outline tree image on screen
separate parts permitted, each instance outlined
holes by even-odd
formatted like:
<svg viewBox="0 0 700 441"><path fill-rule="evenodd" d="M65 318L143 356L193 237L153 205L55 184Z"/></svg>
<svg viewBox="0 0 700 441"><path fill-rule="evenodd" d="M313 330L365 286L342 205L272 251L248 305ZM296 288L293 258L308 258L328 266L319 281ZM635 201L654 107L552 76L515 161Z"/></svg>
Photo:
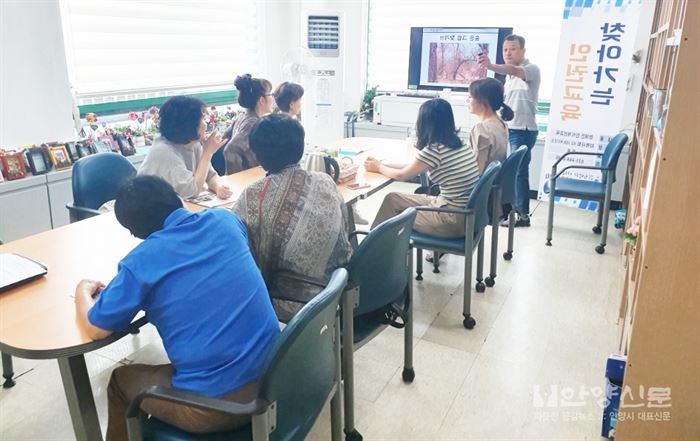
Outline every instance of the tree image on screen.
<svg viewBox="0 0 700 441"><path fill-rule="evenodd" d="M489 53L489 43L451 43L430 43L429 52L428 79L430 83L469 84L473 81L487 76L487 69L478 66L478 55L481 53Z"/></svg>

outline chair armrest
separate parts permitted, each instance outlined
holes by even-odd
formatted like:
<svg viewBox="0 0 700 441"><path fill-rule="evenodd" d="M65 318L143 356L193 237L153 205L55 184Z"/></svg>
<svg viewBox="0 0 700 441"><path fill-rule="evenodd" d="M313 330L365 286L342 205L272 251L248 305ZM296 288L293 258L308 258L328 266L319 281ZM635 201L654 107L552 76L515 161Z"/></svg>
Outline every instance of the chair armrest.
<svg viewBox="0 0 700 441"><path fill-rule="evenodd" d="M565 157L574 155L589 156L603 156L603 152L595 153L597 152L581 152L571 151L573 152L568 152L562 155L558 160L553 163L552 168L552 175L556 174L556 169L558 165Z"/></svg>
<svg viewBox="0 0 700 441"><path fill-rule="evenodd" d="M437 212L451 213L465 215L474 215L474 210L470 209L457 209L453 208L435 207L424 207L420 206L418 207L414 207L416 211Z"/></svg>
<svg viewBox="0 0 700 441"><path fill-rule="evenodd" d="M354 236L362 234L363 235L368 235L369 233L368 231L360 230L357 230L350 232L348 236L349 239L353 237Z"/></svg>
<svg viewBox="0 0 700 441"><path fill-rule="evenodd" d="M606 171L607 169L601 167L591 166L581 166L571 165L573 166L568 166L564 168L553 176L553 178L549 178L555 180L568 170L571 169L584 169L591 170Z"/></svg>
<svg viewBox="0 0 700 441"><path fill-rule="evenodd" d="M71 210L82 213L88 214L92 216L103 214L103 213L97 210L84 207L78 206L71 204L66 204L66 209Z"/></svg>
<svg viewBox="0 0 700 441"><path fill-rule="evenodd" d="M257 399L247 403L240 403L214 398L202 396L194 393L163 386L150 386L144 390L129 403L126 414L126 418L135 418L141 413L141 405L144 399L151 398L176 403L207 410L219 411L225 413L233 415L250 415L261 414L266 410L268 403L263 400Z"/></svg>

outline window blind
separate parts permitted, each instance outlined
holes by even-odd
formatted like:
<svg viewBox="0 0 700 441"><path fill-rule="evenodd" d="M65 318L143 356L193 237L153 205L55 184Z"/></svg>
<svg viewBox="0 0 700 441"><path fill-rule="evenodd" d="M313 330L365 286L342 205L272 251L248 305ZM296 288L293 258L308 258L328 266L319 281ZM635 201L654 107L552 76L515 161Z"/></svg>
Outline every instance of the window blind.
<svg viewBox="0 0 700 441"><path fill-rule="evenodd" d="M262 63L261 52L262 22L260 0L180 0L158 1L134 0L60 0L70 79L80 105L164 96L182 92L232 89L235 76L247 72L257 74Z"/></svg>
<svg viewBox="0 0 700 441"><path fill-rule="evenodd" d="M369 21L367 83L368 88L378 85L381 90L403 90L407 88L408 63L411 27L512 27L515 34L522 35L526 40L526 58L540 67L542 79L540 90L540 99L550 100L564 6L564 0L488 0L369 0Z"/></svg>

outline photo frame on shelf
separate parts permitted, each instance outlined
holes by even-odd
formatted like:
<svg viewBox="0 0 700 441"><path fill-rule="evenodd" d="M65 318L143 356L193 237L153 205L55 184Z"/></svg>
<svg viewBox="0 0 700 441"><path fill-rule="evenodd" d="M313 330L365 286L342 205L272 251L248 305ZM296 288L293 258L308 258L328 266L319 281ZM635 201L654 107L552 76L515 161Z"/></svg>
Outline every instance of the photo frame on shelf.
<svg viewBox="0 0 700 441"><path fill-rule="evenodd" d="M2 173L7 181L24 178L27 174L25 162L25 158L22 152L11 151L9 152L0 152L0 162L2 166Z"/></svg>
<svg viewBox="0 0 700 441"><path fill-rule="evenodd" d="M119 136L116 137L120 152L124 156L130 156L135 154L135 149L132 144L131 140L125 136Z"/></svg>
<svg viewBox="0 0 700 441"><path fill-rule="evenodd" d="M93 149L87 141L81 141L76 143L76 148L78 152L78 154L80 158L88 156L94 153Z"/></svg>
<svg viewBox="0 0 700 441"><path fill-rule="evenodd" d="M65 144L70 157L71 162L74 163L80 158L77 148L76 143L74 142L70 142Z"/></svg>
<svg viewBox="0 0 700 441"><path fill-rule="evenodd" d="M65 145L57 145L48 147L49 153L55 169L59 170L71 167L72 164L70 158L69 154Z"/></svg>
<svg viewBox="0 0 700 441"><path fill-rule="evenodd" d="M47 147L33 147L26 150L26 155L32 175L38 175L48 173L51 169L53 164L48 152Z"/></svg>
<svg viewBox="0 0 700 441"><path fill-rule="evenodd" d="M94 142L93 148L94 146L94 152L97 153L107 153L112 152L112 147L111 143L107 140L101 139L99 139Z"/></svg>
<svg viewBox="0 0 700 441"><path fill-rule="evenodd" d="M111 147L111 151L119 153L120 149L119 145L115 137L115 135L111 133L107 133L105 134L100 136L96 139L109 142Z"/></svg>

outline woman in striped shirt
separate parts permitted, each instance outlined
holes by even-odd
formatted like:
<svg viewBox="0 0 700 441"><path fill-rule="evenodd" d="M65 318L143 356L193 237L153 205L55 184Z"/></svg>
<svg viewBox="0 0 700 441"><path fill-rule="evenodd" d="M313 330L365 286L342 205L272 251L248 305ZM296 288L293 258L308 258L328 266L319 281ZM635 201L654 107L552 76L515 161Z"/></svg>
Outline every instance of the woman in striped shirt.
<svg viewBox="0 0 700 441"><path fill-rule="evenodd" d="M367 158L364 165L367 171L380 173L395 180L405 180L427 171L432 182L440 184L441 194L436 196L396 193L391 193L386 196L373 223L372 227L400 213L408 207L424 206L464 208L470 193L479 178L479 170L474 152L471 148L465 147L457 134L452 108L448 102L439 98L426 101L420 108L416 124L417 140L416 148L420 150L414 160L407 165L385 164L372 157ZM465 232L464 216L451 213L446 213L419 211L415 221L414 230L440 237L463 237Z"/></svg>

